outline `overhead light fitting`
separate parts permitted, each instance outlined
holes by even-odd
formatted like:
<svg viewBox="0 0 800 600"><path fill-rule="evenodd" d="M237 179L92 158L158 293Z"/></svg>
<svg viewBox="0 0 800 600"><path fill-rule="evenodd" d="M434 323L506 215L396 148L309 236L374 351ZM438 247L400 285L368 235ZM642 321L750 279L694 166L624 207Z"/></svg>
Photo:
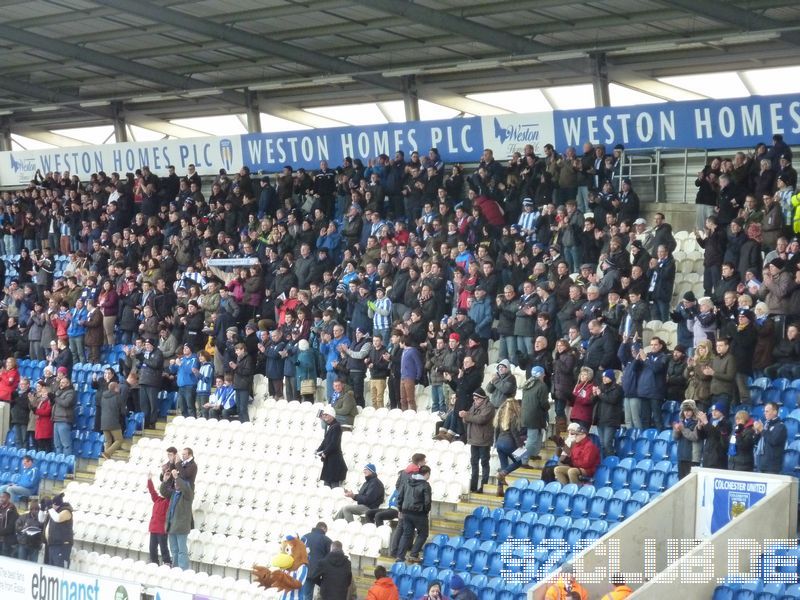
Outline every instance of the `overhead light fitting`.
<svg viewBox="0 0 800 600"><path fill-rule="evenodd" d="M208 90L192 90L182 94L184 97L191 98L203 97L208 96L219 95L223 93L223 90L215 89L210 89Z"/></svg>
<svg viewBox="0 0 800 600"><path fill-rule="evenodd" d="M497 68L501 66L500 60L490 59L488 60L480 60L470 61L463 63L456 64L451 70L454 72L463 72Z"/></svg>
<svg viewBox="0 0 800 600"><path fill-rule="evenodd" d="M110 105L110 101L100 100L92 101L80 102L80 106L84 108L101 107Z"/></svg>
<svg viewBox="0 0 800 600"><path fill-rule="evenodd" d="M718 41L723 44L742 44L764 42L774 40L780 37L780 32L774 31L766 31L762 32L754 32L728 36L722 38Z"/></svg>
<svg viewBox="0 0 800 600"><path fill-rule="evenodd" d="M352 76L346 75L334 75L332 76L324 76L311 79L310 82L311 85L334 85L338 84L351 83L354 81Z"/></svg>
<svg viewBox="0 0 800 600"><path fill-rule="evenodd" d="M131 98L128 102L136 104L137 103L143 103L156 102L170 100L177 100L181 99L180 96L174 95L153 95L151 96L143 96Z"/></svg>
<svg viewBox="0 0 800 600"><path fill-rule="evenodd" d="M406 68L401 68L389 70L381 73L382 76L386 78L401 77L419 74L422 72L420 68L416 67L408 67Z"/></svg>
<svg viewBox="0 0 800 600"><path fill-rule="evenodd" d="M62 107L55 105L49 105L45 106L39 106L31 108L31 111L36 113L41 112L46 112L58 110L58 109Z"/></svg>
<svg viewBox="0 0 800 600"><path fill-rule="evenodd" d="M543 62L550 62L582 58L586 57L588 53L581 51L564 51L562 52L557 52L545 53L538 56L538 59Z"/></svg>
<svg viewBox="0 0 800 600"><path fill-rule="evenodd" d="M6 116L11 115L15 112L11 110L0 110L0 116Z"/></svg>

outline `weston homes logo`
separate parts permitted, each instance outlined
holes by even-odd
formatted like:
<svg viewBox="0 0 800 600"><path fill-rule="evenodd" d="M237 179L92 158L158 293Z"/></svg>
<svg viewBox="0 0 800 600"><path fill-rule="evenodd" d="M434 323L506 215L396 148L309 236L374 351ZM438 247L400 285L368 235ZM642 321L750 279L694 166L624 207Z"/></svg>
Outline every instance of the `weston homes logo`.
<svg viewBox="0 0 800 600"><path fill-rule="evenodd" d="M493 150L496 158L503 159L510 157L514 152L523 152L526 145L532 145L536 154L542 154L544 145L553 141L553 122L552 113L540 113L536 114L494 116L490 119L484 119L484 139L487 146Z"/></svg>

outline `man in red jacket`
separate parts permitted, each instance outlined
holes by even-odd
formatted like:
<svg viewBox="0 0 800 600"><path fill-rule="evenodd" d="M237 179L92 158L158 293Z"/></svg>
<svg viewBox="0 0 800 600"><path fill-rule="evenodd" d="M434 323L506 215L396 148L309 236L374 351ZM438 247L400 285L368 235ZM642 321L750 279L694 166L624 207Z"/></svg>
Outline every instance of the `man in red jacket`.
<svg viewBox="0 0 800 600"><path fill-rule="evenodd" d="M555 477L561 484L572 483L580 484L580 478L593 476L601 460L599 449L589 437L586 429L582 426L578 426L575 430L573 443L569 447L561 456L561 463L554 468Z"/></svg>
<svg viewBox="0 0 800 600"><path fill-rule="evenodd" d="M172 561L170 555L168 545L168 538L166 532L166 516L169 505L169 500L159 494L154 485L151 477L149 477L147 483L147 488L150 494L153 504L151 519L149 524L150 542L149 550L151 563L159 564L158 557L158 552L160 547L162 560L162 564L171 565ZM169 464L163 466L161 471L167 471Z"/></svg>

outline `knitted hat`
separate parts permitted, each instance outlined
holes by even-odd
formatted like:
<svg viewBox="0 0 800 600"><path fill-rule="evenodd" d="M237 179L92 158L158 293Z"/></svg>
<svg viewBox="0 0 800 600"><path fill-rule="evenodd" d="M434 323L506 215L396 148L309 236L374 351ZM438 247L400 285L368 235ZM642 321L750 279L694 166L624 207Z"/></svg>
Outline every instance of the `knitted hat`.
<svg viewBox="0 0 800 600"><path fill-rule="evenodd" d="M59 366L57 370L57 374L62 374L66 375L68 374L68 370L66 367L62 366Z"/></svg>
<svg viewBox="0 0 800 600"><path fill-rule="evenodd" d="M487 395L483 388L479 386L473 393L473 397L484 399L486 399Z"/></svg>
<svg viewBox="0 0 800 600"><path fill-rule="evenodd" d="M460 335L457 333L452 333L449 335L449 339L452 340L456 341L457 343L460 342Z"/></svg>
<svg viewBox="0 0 800 600"><path fill-rule="evenodd" d="M531 372L531 376L538 379L539 378L543 377L545 374L545 370L540 366L534 366Z"/></svg>
<svg viewBox="0 0 800 600"><path fill-rule="evenodd" d="M322 409L322 414L333 417L337 416L335 410L332 405L328 404Z"/></svg>
<svg viewBox="0 0 800 600"><path fill-rule="evenodd" d="M368 470L375 474L377 474L376 466L372 463L367 463L364 467L365 470Z"/></svg>
<svg viewBox="0 0 800 600"><path fill-rule="evenodd" d="M602 374L603 377L613 380L615 380L615 374L614 370L610 369L606 369Z"/></svg>
<svg viewBox="0 0 800 600"><path fill-rule="evenodd" d="M459 591L465 588L465 584L463 579L457 574L454 574L450 580L450 586L451 590L455 591Z"/></svg>

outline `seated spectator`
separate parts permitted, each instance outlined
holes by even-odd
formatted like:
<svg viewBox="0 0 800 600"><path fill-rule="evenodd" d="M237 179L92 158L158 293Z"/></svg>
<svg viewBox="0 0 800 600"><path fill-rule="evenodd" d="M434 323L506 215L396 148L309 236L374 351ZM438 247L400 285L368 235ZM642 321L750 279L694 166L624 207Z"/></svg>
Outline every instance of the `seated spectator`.
<svg viewBox="0 0 800 600"><path fill-rule="evenodd" d="M363 471L365 481L357 494L349 490L345 490L344 495L357 503L348 505L340 509L334 519L344 519L348 522L352 522L355 515L363 515L369 510L376 509L383 501L385 493L384 484L378 479L375 464L369 463L364 466Z"/></svg>
<svg viewBox="0 0 800 600"><path fill-rule="evenodd" d="M22 497L37 496L39 485L41 478L41 473L38 467L34 465L34 460L30 455L26 455L21 460L22 469L16 483L9 482L0 486L0 492L8 492L12 503L17 504L21 501Z"/></svg>
<svg viewBox="0 0 800 600"><path fill-rule="evenodd" d="M592 477L600 463L600 450L588 436L588 429L579 424L574 429L574 441L570 446L565 448L559 461L559 465L554 468L554 475L561 484L574 483L579 484L582 478Z"/></svg>

